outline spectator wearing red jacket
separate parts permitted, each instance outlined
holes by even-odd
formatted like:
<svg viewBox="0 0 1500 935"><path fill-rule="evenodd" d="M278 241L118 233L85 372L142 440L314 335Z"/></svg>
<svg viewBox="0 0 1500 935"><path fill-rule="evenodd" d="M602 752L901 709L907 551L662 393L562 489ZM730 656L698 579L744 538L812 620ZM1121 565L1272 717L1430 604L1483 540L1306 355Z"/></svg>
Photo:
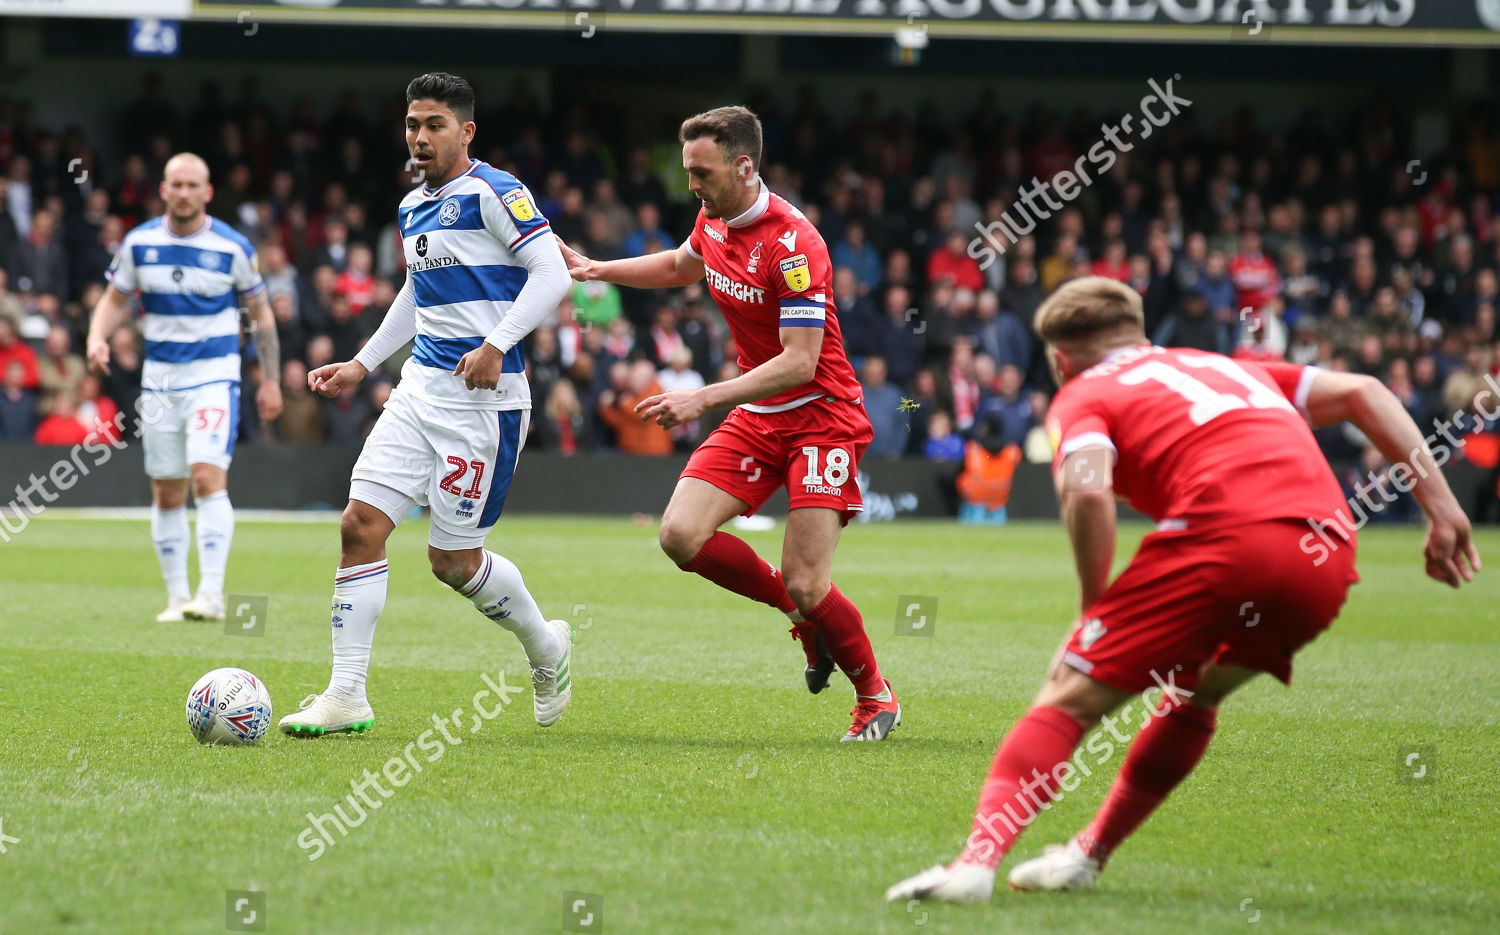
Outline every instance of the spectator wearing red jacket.
<svg viewBox="0 0 1500 935"><path fill-rule="evenodd" d="M1106 277L1124 283L1129 283L1131 273L1125 241L1119 239L1113 239L1106 244L1103 256L1091 264L1091 274Z"/></svg>
<svg viewBox="0 0 1500 935"><path fill-rule="evenodd" d="M4 373L13 361L21 364L24 371L23 388L29 391L37 391L40 381L40 375L36 353L17 333L16 323L6 316L0 314L0 373Z"/></svg>
<svg viewBox="0 0 1500 935"><path fill-rule="evenodd" d="M1231 280L1235 285L1238 307L1242 310L1247 308L1259 311L1278 295L1281 284L1280 276L1273 262L1262 253L1262 240L1259 231L1247 229L1241 237L1240 250L1231 262L1229 271Z"/></svg>
<svg viewBox="0 0 1500 935"><path fill-rule="evenodd" d="M42 420L33 437L34 442L39 445L73 446L82 444L92 433L91 428L83 423L78 416L78 398L70 391L63 391L58 394L53 403L52 413Z"/></svg>
<svg viewBox="0 0 1500 935"><path fill-rule="evenodd" d="M967 241L961 231L952 231L947 234L942 248L933 252L927 264L927 276L929 284L935 286L945 282L957 287L965 288L978 292L986 286L984 275L977 261L967 253Z"/></svg>
<svg viewBox="0 0 1500 935"><path fill-rule="evenodd" d="M375 280L372 273L373 265L373 253L367 245L357 244L349 249L347 268L338 275L335 291L347 298L350 313L357 317L374 301Z"/></svg>

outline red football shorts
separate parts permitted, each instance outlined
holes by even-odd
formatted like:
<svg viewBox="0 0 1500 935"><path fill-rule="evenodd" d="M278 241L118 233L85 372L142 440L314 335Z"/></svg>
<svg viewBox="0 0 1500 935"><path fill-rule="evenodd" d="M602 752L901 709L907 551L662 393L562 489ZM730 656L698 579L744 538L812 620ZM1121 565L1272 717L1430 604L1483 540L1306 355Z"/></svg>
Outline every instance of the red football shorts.
<svg viewBox="0 0 1500 935"><path fill-rule="evenodd" d="M1159 531L1146 536L1129 566L1094 605L1084 611L1063 651L1063 662L1105 684L1131 693L1168 682L1190 688L1196 685L1200 668L1208 661L1263 671L1290 685L1292 656L1331 624L1345 601L1349 587L1359 580L1355 568L1355 544L1352 540L1331 551L1320 545L1315 556L1301 547L1311 530L1305 521L1280 519L1207 531Z"/></svg>
<svg viewBox="0 0 1500 935"><path fill-rule="evenodd" d="M859 460L873 438L873 430L862 406L825 397L783 412L759 413L736 407L692 455L681 476L701 479L749 504L744 515L753 515L779 487L787 487L790 508L821 507L840 511L846 524L864 506L856 480Z"/></svg>

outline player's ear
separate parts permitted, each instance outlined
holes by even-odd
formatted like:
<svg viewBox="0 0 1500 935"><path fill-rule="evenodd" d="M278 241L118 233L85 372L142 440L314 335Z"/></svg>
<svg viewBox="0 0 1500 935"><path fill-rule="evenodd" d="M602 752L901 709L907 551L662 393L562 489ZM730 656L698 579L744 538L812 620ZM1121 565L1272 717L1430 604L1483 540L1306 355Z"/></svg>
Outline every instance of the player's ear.
<svg viewBox="0 0 1500 935"><path fill-rule="evenodd" d="M753 176L753 166L750 158L746 155L742 155L736 158L736 172L738 177L743 181L748 182Z"/></svg>

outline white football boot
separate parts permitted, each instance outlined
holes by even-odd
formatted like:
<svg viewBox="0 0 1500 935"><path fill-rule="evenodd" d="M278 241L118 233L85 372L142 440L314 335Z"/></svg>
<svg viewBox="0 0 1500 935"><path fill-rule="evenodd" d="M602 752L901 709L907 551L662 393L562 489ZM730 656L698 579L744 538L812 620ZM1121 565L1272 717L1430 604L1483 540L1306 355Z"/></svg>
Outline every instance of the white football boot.
<svg viewBox="0 0 1500 935"><path fill-rule="evenodd" d="M549 727L558 721L571 701L571 674L572 628L566 621L552 620L548 623L557 630L563 641L564 647L558 659L550 665L531 667L534 690L534 718L541 727Z"/></svg>
<svg viewBox="0 0 1500 935"><path fill-rule="evenodd" d="M315 736L340 732L364 732L374 725L373 712L367 701L356 703L337 692L308 695L299 706L299 711L285 716L278 722L279 729L286 734Z"/></svg>
<svg viewBox="0 0 1500 935"><path fill-rule="evenodd" d="M158 623L181 622L185 621L184 608L192 600L185 596L174 596L169 598L169 603L166 609L156 615L155 619Z"/></svg>
<svg viewBox="0 0 1500 935"><path fill-rule="evenodd" d="M200 591L193 599L182 606L181 611L184 618L191 620L214 621L221 621L225 618L223 594Z"/></svg>
<svg viewBox="0 0 1500 935"><path fill-rule="evenodd" d="M1029 891L1050 890L1077 890L1090 888L1096 883L1101 871L1099 861L1087 855L1075 839L1064 845L1047 845L1042 856L1021 863L1012 868L1008 875L1008 883L1013 889Z"/></svg>
<svg viewBox="0 0 1500 935"><path fill-rule="evenodd" d="M953 864L935 866L888 888L884 896L888 902L916 899L953 903L981 903L989 901L992 895L996 874L993 869L956 860Z"/></svg>

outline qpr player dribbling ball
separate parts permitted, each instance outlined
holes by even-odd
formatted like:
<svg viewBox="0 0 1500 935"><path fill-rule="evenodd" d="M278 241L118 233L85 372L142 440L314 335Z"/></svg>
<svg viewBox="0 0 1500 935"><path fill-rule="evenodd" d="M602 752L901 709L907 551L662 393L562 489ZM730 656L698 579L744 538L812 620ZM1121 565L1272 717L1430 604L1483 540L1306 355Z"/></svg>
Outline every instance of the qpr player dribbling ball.
<svg viewBox="0 0 1500 935"><path fill-rule="evenodd" d="M188 727L198 741L207 744L247 745L257 743L267 730L272 720L272 701L265 684L253 674L240 668L226 667L213 670L198 680L191 689L185 705Z"/></svg>

